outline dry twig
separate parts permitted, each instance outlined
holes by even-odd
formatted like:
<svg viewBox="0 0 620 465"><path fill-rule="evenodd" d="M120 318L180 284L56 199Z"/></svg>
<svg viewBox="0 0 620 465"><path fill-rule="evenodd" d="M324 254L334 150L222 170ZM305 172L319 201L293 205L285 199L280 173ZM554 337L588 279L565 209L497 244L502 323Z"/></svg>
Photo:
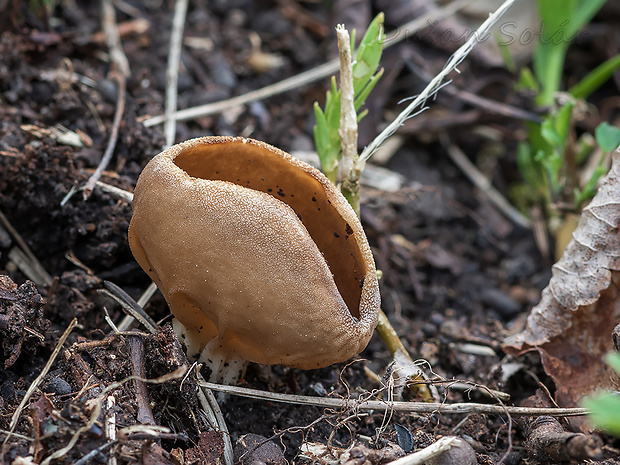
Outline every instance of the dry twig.
<svg viewBox="0 0 620 465"><path fill-rule="evenodd" d="M166 76L166 81L165 116L164 130L166 141L166 147L170 147L174 142L176 131L176 119L175 115L177 104L177 94L178 76L182 43L182 38L187 9L188 0L177 0L175 4L170 43Z"/></svg>
<svg viewBox="0 0 620 465"><path fill-rule="evenodd" d="M514 416L537 415L546 415L556 417L581 416L588 414L588 410L584 408L537 408L471 403L458 403L448 404L444 403L410 402L393 401L393 402L350 399L340 399L284 394L206 382L199 382L198 384L213 390L250 398L301 405L311 405L320 407L359 410L383 410L387 406L398 412L419 413L431 414L437 412L444 414L455 414L474 413L498 415L509 414Z"/></svg>
<svg viewBox="0 0 620 465"><path fill-rule="evenodd" d="M174 114L177 122L190 120L217 113L233 107L264 99L308 84L331 75L338 71L340 62L336 59L307 71L254 91L225 100L211 103L178 111ZM408 38L412 32L427 27L428 23L444 19L469 4L471 0L458 0L443 8L431 11L402 26L396 31L390 33L391 39L385 43L384 49L392 46ZM144 118L144 126L149 127L164 123L165 119L164 115Z"/></svg>
<svg viewBox="0 0 620 465"><path fill-rule="evenodd" d="M22 270L26 276L40 286L49 286L52 282L52 278L34 254L20 234L13 226L0 209L0 221L6 229L15 239L21 250L14 248L9 252L9 258L14 259L19 259L24 262Z"/></svg>
<svg viewBox="0 0 620 465"><path fill-rule="evenodd" d="M138 409L136 418L139 423L147 425L155 425L156 423L150 405L146 388L146 383L141 380L146 378L146 372L144 362L144 341L142 337L134 335L128 337L131 353L132 371L134 378L136 400Z"/></svg>
<svg viewBox="0 0 620 465"><path fill-rule="evenodd" d="M84 200L89 198L97 182L108 165L112 158L118 137L119 130L124 111L126 94L126 77L117 71L113 70L109 74L111 78L115 80L118 84L118 90L116 107L114 116L112 129L105 152L101 160L94 173L90 176L83 189L83 196Z"/></svg>
<svg viewBox="0 0 620 465"><path fill-rule="evenodd" d="M23 409L45 377L51 368L62 348L64 343L77 324L77 319L74 318L60 338L55 348L43 369L37 378L32 382L22 400L12 416L8 433L3 443L3 449L2 454L4 457L6 446L16 427Z"/></svg>
<svg viewBox="0 0 620 465"><path fill-rule="evenodd" d="M461 170L466 176L489 200L492 204L514 223L521 227L528 229L532 227L532 222L524 216L513 206L508 201L475 166L467 157L459 147L449 142L447 134L441 137L442 143L445 147L450 158Z"/></svg>
<svg viewBox="0 0 620 465"><path fill-rule="evenodd" d="M106 38L112 61L112 66L109 77L117 82L118 86L117 100L112 129L105 152L96 170L90 177L84 187L83 192L84 200L88 199L101 175L110 162L117 142L119 129L124 111L126 95L126 79L130 74L130 70L128 61L123 51L117 26L115 12L111 0L104 0L102 5L103 9L103 28ZM63 199L64 202L69 199Z"/></svg>

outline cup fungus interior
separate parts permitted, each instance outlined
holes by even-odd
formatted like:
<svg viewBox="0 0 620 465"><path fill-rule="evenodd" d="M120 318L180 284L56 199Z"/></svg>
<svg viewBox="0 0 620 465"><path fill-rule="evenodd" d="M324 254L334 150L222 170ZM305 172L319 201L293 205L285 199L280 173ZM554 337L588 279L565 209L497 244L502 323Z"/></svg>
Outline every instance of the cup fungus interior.
<svg viewBox="0 0 620 465"><path fill-rule="evenodd" d="M264 192L289 205L294 211L322 253L334 277L335 283L352 316L359 319L361 291L367 269L356 237L356 233L335 206L329 188L335 189L318 171L304 164L294 162L287 154L271 147L246 143L240 140L226 143L215 143L187 148L175 157L174 163L192 177L210 180L227 181L251 189Z"/></svg>

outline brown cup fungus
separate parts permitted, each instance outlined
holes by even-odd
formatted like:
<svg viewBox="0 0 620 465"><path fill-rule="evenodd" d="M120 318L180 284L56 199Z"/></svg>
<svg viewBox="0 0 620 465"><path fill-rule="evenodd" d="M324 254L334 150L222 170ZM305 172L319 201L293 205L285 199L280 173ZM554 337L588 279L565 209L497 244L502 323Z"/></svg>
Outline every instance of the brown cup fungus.
<svg viewBox="0 0 620 465"><path fill-rule="evenodd" d="M320 171L267 144L249 139L229 137L204 137L175 145L153 158L140 175L135 190L129 242L136 260L158 286L178 322L175 327L184 340L190 357L198 356L212 370L211 381L235 382L245 361L312 369L346 360L364 349L376 325L380 302L376 270L371 251L359 220L341 193Z"/></svg>

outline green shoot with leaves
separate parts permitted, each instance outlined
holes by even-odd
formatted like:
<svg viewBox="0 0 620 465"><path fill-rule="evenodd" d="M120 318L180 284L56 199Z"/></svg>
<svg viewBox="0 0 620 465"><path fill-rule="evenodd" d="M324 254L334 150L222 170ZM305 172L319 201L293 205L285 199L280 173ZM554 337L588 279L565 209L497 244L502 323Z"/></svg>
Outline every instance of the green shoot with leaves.
<svg viewBox="0 0 620 465"><path fill-rule="evenodd" d="M565 93L561 93L561 81L567 49L581 28L589 22L607 0L537 0L542 29L540 39L533 58L533 73L527 69L522 70L518 88L531 90L536 94L535 103L549 108L541 123L527 123L528 139L518 146L517 163L524 180L530 189L530 203L542 205L548 219L562 216L561 210L571 210L579 212L584 203L594 196L598 180L606 172L601 162L590 174L589 179L581 180L580 172L593 151L586 141L593 138L588 134L577 137L575 126L584 105L582 101L609 79L620 66L620 55L614 56L590 72ZM604 152L609 152L618 146L609 149L610 144L600 144L600 137L604 138L614 128L603 128L601 134L595 138ZM607 140L616 140L611 136L607 136Z"/></svg>
<svg viewBox="0 0 620 465"><path fill-rule="evenodd" d="M331 91L326 92L325 110L324 111L316 101L314 107L316 122L314 128L314 138L322 169L326 176L333 182L337 182L339 161L342 155L340 134L339 136L341 100L341 93L336 84L336 79L332 76L331 85ZM353 82L355 111L359 110L383 73L383 69L377 70L382 53L385 37L383 29L384 15L380 12L370 24L359 45L353 67ZM367 109L357 115L358 122L366 115ZM352 47L355 42L355 30L351 35Z"/></svg>

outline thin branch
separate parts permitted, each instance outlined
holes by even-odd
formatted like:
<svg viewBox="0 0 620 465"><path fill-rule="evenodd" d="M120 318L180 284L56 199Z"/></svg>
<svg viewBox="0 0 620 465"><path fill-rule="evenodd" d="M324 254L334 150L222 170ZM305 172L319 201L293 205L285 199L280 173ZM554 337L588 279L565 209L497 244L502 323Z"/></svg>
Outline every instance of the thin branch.
<svg viewBox="0 0 620 465"><path fill-rule="evenodd" d="M112 128L106 149L102 158L94 173L90 176L83 189L83 197L86 201L90 196L98 180L111 161L118 137L119 130L125 108L126 92L126 79L130 74L129 64L126 56L123 50L118 29L114 7L110 0L104 0L102 5L103 9L103 28L107 41L108 47L112 61L111 70L109 74L109 78L115 80L118 85L117 99ZM66 202L68 198L62 200Z"/></svg>
<svg viewBox="0 0 620 465"><path fill-rule="evenodd" d="M170 43L166 76L167 82L166 89L165 112L164 116L165 120L164 130L166 141L166 147L173 145L176 133L176 120L175 115L177 104L178 80L178 76L184 26L188 4L188 0L177 0L175 4Z"/></svg>
<svg viewBox="0 0 620 465"><path fill-rule="evenodd" d="M12 416L8 433L3 443L3 449L4 449L18 424L19 418L25 406L30 399L49 371L55 361L68 337L77 324L77 319L74 318L60 338L55 348L43 369L37 378L32 382L17 408ZM3 450L3 457L5 451Z"/></svg>
<svg viewBox="0 0 620 465"><path fill-rule="evenodd" d="M463 61L475 46L479 42L489 34L489 30L499 19L503 14L516 0L506 0L476 31L465 44L458 49L450 58L441 72L435 76L423 91L364 149L357 163L362 166L384 141L393 134L416 109L425 105L426 101L438 91L444 79L453 71L457 70L458 65Z"/></svg>
<svg viewBox="0 0 620 465"><path fill-rule="evenodd" d="M13 226L0 209L0 221L6 229L14 238L25 256L27 262L35 274L33 277L27 276L31 279L38 285L45 285L49 286L53 280L51 276L31 250L21 235Z"/></svg>
<svg viewBox="0 0 620 465"><path fill-rule="evenodd" d="M131 74L128 60L123 50L121 43L120 36L117 24L115 11L111 0L103 0L102 5L102 25L106 40L107 45L111 58L112 66L117 68L121 72L124 77L129 77Z"/></svg>
<svg viewBox="0 0 620 465"><path fill-rule="evenodd" d="M229 108L264 99L303 86L334 74L339 68L339 61L336 59L317 67L268 86L225 100L211 103L178 111L174 114L177 122L186 121L221 112ZM386 40L384 48L392 46L410 37L413 32L428 26L428 24L448 17L471 3L471 0L458 0L441 9L434 10L400 27L395 31L390 31L389 40ZM164 123L165 118L162 114L157 116L149 117L144 120L144 126L149 127Z"/></svg>
<svg viewBox="0 0 620 465"><path fill-rule="evenodd" d="M118 87L118 91L116 107L114 116L112 129L105 152L100 162L95 171L89 178L84 187L83 192L83 197L86 201L90 196L95 186L102 174L109 164L112 158L118 137L119 130L125 108L126 90L126 80L124 75L117 71L113 70L109 73L111 79L116 80Z"/></svg>
<svg viewBox="0 0 620 465"><path fill-rule="evenodd" d="M522 214L512 205L508 201L476 167L467 157L459 147L453 144L449 143L447 135L441 138L444 145L450 158L461 170L472 183L488 198L490 202L506 216L511 221L521 227L528 229L532 227L532 222Z"/></svg>
<svg viewBox="0 0 620 465"><path fill-rule="evenodd" d="M545 415L556 417L583 416L590 412L584 408L534 408L472 403L455 403L451 404L432 402L434 403L420 402L406 402L396 401L392 402L365 400L326 398L275 393L271 392L199 381L199 385L210 389L243 397L301 405L310 405L328 408L334 408L368 410L383 410L387 406L395 411L414 413L432 413L439 412L443 414L455 414L474 413L500 415L507 414L515 416L528 416Z"/></svg>

